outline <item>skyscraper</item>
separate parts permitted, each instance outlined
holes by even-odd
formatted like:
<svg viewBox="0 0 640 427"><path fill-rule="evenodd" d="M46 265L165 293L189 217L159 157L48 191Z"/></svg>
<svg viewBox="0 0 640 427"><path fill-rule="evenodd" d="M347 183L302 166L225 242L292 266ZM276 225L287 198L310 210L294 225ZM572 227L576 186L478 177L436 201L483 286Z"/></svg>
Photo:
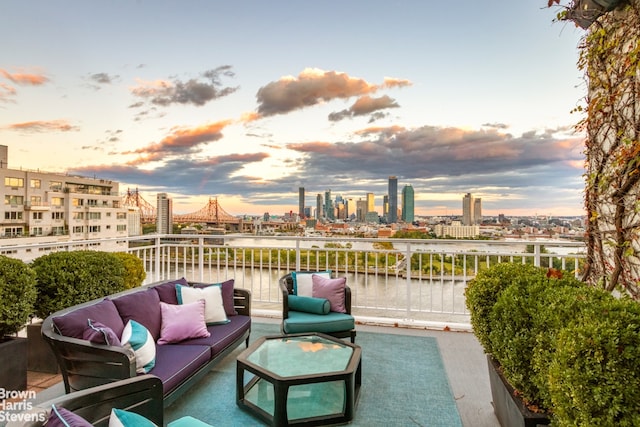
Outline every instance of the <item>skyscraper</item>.
<svg viewBox="0 0 640 427"><path fill-rule="evenodd" d="M473 197L472 197L471 193L466 193L463 199L462 208L462 225L468 226L473 225L474 217L473 211L474 207Z"/></svg>
<svg viewBox="0 0 640 427"><path fill-rule="evenodd" d="M366 196L366 211L362 213L365 214L369 212L374 212L375 210L374 197L374 193L367 193Z"/></svg>
<svg viewBox="0 0 640 427"><path fill-rule="evenodd" d="M167 193L157 193L157 218L156 229L157 233L164 234L169 234L173 233L172 210L172 200L168 197Z"/></svg>
<svg viewBox="0 0 640 427"><path fill-rule="evenodd" d="M324 211L324 215L326 219L330 220L334 220L335 218L335 213L333 207L333 202L331 199L331 190L327 190L326 192L325 190Z"/></svg>
<svg viewBox="0 0 640 427"><path fill-rule="evenodd" d="M322 194L318 193L316 197L316 211L315 218L319 220L323 217L323 211L322 206L323 208L323 203Z"/></svg>
<svg viewBox="0 0 640 427"><path fill-rule="evenodd" d="M412 185L405 185L402 191L402 220L406 223L412 223L414 220L414 191Z"/></svg>
<svg viewBox="0 0 640 427"><path fill-rule="evenodd" d="M473 221L474 220L474 225L481 225L482 223L482 215L481 202L481 198L474 198Z"/></svg>
<svg viewBox="0 0 640 427"><path fill-rule="evenodd" d="M305 191L304 187L299 187L299 216L301 219L305 218L305 214L304 210L305 204Z"/></svg>
<svg viewBox="0 0 640 427"><path fill-rule="evenodd" d="M398 204L397 199L397 176L389 176L388 181L389 210L387 220L388 223L396 223L397 221Z"/></svg>

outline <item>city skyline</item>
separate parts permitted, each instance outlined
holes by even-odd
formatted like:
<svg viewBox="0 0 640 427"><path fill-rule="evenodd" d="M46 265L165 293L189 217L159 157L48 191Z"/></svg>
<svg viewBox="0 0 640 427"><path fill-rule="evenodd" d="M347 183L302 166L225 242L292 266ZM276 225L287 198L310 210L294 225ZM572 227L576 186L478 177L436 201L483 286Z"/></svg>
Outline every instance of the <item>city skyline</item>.
<svg viewBox="0 0 640 427"><path fill-rule="evenodd" d="M481 199L484 215L583 215L583 136L572 132L581 117L571 114L587 92L576 63L582 31L570 23L552 23L558 9L548 9L545 2L407 2L394 6L378 0L315 4L249 1L231 4L196 1L185 3L102 3L38 1L5 3L0 21L0 34L5 46L0 67L0 138L11 150L9 167L75 174L120 181L122 190L137 188L149 201L158 193L167 193L176 214L196 211L213 196L233 215L299 211L299 188L305 187L308 195L331 191L356 200L375 193L377 210L381 211L389 176L397 176L399 188L412 185L416 216L459 213L461 196L469 192Z"/></svg>

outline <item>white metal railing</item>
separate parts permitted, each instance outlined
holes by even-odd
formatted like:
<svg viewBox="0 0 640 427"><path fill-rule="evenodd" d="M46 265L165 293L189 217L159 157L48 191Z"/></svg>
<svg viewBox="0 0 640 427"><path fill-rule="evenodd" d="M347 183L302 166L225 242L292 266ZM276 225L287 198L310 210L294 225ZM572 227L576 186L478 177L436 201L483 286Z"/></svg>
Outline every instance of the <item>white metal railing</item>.
<svg viewBox="0 0 640 427"><path fill-rule="evenodd" d="M253 308L277 311L282 303L277 280L283 275L294 270L331 270L346 278L352 290L353 313L358 316L395 322L436 322L468 324L469 320L464 298L466 284L482 269L501 262L531 263L538 266L560 268L578 273L585 254L584 244L579 242L434 240L336 238L234 235L146 235L133 237L26 245L0 246L0 253L29 260L52 251L89 249L131 252L143 260L147 274L147 283L161 280L184 277L192 281L217 282L233 277L237 286L252 291Z"/></svg>

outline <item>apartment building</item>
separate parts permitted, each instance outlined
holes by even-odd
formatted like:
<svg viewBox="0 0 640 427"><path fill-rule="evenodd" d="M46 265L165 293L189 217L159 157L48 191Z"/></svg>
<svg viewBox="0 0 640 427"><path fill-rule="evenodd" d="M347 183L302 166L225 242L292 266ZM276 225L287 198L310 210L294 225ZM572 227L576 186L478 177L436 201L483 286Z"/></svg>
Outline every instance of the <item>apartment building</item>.
<svg viewBox="0 0 640 427"><path fill-rule="evenodd" d="M122 205L118 182L63 174L8 168L8 147L0 145L0 229L0 239L16 239L16 245L62 241L86 240L128 236L128 209Z"/></svg>

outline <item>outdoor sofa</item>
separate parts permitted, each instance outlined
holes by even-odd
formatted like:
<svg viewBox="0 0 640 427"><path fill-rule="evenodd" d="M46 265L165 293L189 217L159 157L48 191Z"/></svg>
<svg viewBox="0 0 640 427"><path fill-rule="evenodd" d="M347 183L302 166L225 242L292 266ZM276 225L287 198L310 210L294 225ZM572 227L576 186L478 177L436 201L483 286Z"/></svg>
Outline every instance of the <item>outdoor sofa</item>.
<svg viewBox="0 0 640 427"><path fill-rule="evenodd" d="M214 366L243 342L248 346L251 325L250 310L251 296L248 290L234 288L233 279L214 285L189 283L184 279L159 282L128 290L111 296L70 307L52 314L43 321L42 335L51 346L58 362L64 383L66 393L72 392L148 373L158 377L162 382L164 406L168 406L209 372ZM202 313L206 318L202 325Z"/></svg>

